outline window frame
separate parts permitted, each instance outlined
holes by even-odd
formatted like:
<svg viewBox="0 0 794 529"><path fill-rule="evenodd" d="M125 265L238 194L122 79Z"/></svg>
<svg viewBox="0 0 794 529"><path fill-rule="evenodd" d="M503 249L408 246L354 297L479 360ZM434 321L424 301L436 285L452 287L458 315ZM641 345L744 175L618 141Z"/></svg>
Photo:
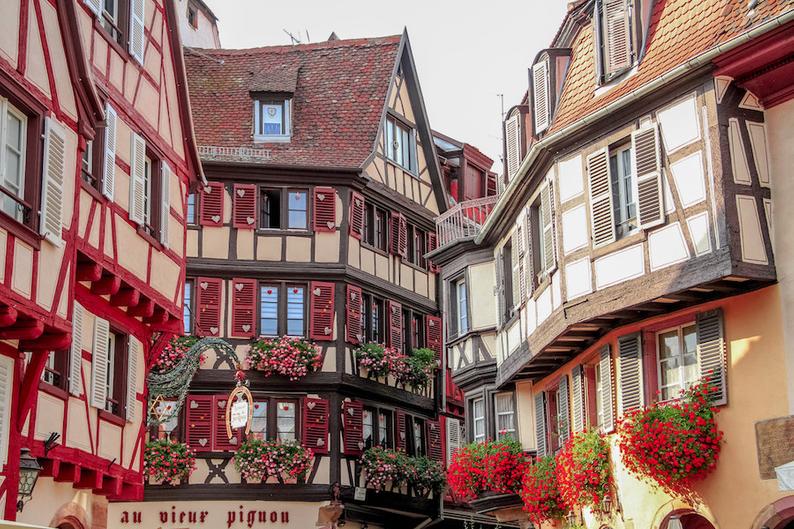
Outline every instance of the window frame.
<svg viewBox="0 0 794 529"><path fill-rule="evenodd" d="M449 318L448 337L451 340L457 339L469 333L471 329L471 323L469 319L470 312L468 300L469 296L468 283L465 271L448 280L447 286L449 303L448 310L452 318ZM464 330L461 325L461 301L460 288L461 284L465 293L465 302L464 306L466 314L466 327Z"/></svg>
<svg viewBox="0 0 794 529"><path fill-rule="evenodd" d="M395 444L394 429L394 414L393 410L371 405L365 405L363 408L364 413L370 413L372 420L372 441L368 443L362 428L362 434L365 445L365 450L374 446L378 446L384 448L394 448ZM380 414L385 414L386 422L386 441L385 445L380 445ZM362 425L364 424L362 414Z"/></svg>
<svg viewBox="0 0 794 529"><path fill-rule="evenodd" d="M386 117L384 127L384 144L385 158L390 162L408 172L414 177L418 177L418 150L416 134L416 130L414 126L396 114L389 112ZM392 146L389 145L389 138L394 138L396 129L407 135L409 143L407 147L407 153L410 159L408 164L403 163L405 154L402 142L399 144L401 160L398 160L396 155L398 147L394 145L396 140L392 139Z"/></svg>
<svg viewBox="0 0 794 529"><path fill-rule="evenodd" d="M114 0L117 7L117 13L115 19L109 18L106 14L106 0L101 0L101 4L99 8L99 12L96 16L96 25L109 42L126 50L129 44L130 4L130 0ZM125 50L125 56L130 55Z"/></svg>
<svg viewBox="0 0 794 529"><path fill-rule="evenodd" d="M488 437L487 421L486 400L484 396L477 396L477 397L470 399L469 407L470 411L471 421L470 438L472 442L484 442ZM476 413L476 408L479 402L482 406L482 415L478 416ZM482 435L478 435L477 430L478 423L482 423Z"/></svg>
<svg viewBox="0 0 794 529"><path fill-rule="evenodd" d="M192 191L186 195L185 210L185 222L188 227L194 226L198 226L199 221L198 217L199 207L199 202L200 198L199 193ZM190 213L191 207L193 212L191 217ZM192 206L191 206L191 197L193 201Z"/></svg>
<svg viewBox="0 0 794 529"><path fill-rule="evenodd" d="M385 311L385 299L368 292L362 292L362 334L365 342L376 343L382 343L385 341L386 327L386 321L384 317ZM377 329L374 328L373 321L374 314L372 310L373 306L377 306L378 310Z"/></svg>
<svg viewBox="0 0 794 529"><path fill-rule="evenodd" d="M86 171L83 166L83 159L81 155L80 163L80 183L83 188L91 191L97 198L102 197L102 190L104 162L105 136L104 129L97 129L93 140L86 141L86 147L83 152L90 148L91 150L90 159L90 172Z"/></svg>
<svg viewBox="0 0 794 529"><path fill-rule="evenodd" d="M54 393L58 396L65 397L68 390L70 362L70 349L49 351L41 376L40 383L40 387L51 394ZM48 372L53 377L48 380Z"/></svg>
<svg viewBox="0 0 794 529"><path fill-rule="evenodd" d="M259 336L274 337L281 337L286 336L304 338L308 338L309 300L308 294L309 288L309 284L298 281L267 281L263 280L258 282L257 295L257 319L256 323ZM298 287L303 288L303 335L291 335L287 334L288 326L288 301L287 288ZM277 288L277 333L274 335L262 333L262 289L269 286Z"/></svg>
<svg viewBox="0 0 794 529"><path fill-rule="evenodd" d="M507 392L497 392L493 394L494 431L496 440L511 438L517 441L517 427L516 404L515 393L511 391ZM512 408L510 412L499 412L497 406L498 399L505 396L509 398ZM506 429L503 435L499 427L499 417L507 415L511 416L512 429Z"/></svg>
<svg viewBox="0 0 794 529"><path fill-rule="evenodd" d="M676 325L658 330L653 332L656 356L655 361L656 377L656 388L658 392L658 402L673 402L679 399L678 392L692 386L700 380L700 358L697 347L697 321L688 321ZM660 337L674 331L677 333L677 343L679 347L679 353L676 358L679 363L678 369L679 371L679 391L674 395L664 399L664 393L671 385L664 386L662 382L662 363ZM694 352L696 372L695 378L686 385L684 374L685 365L682 361L686 353L684 347L684 330L691 328L695 338L695 348Z"/></svg>
<svg viewBox="0 0 794 529"><path fill-rule="evenodd" d="M270 233L274 232L295 233L309 233L311 230L312 208L310 199L312 188L306 187L260 185L258 191L258 205L259 219L257 225L257 230ZM304 193L306 198L305 223L305 227L301 228L293 228L289 227L289 197L290 193ZM265 215L265 204L264 195L269 192L277 192L279 195L279 227L266 227L262 225L266 217L270 220L271 214Z"/></svg>
<svg viewBox="0 0 794 529"><path fill-rule="evenodd" d="M285 143L291 141L292 133L292 96L285 94L279 94L259 94L254 97L253 115L253 139L255 143ZM262 126L261 114L263 105L280 105L282 110L282 132L279 134L266 134L261 130Z"/></svg>
<svg viewBox="0 0 794 529"><path fill-rule="evenodd" d="M389 218L388 212L383 208L366 200L363 221L363 230L361 242L363 246L370 248L381 253L386 254L388 250ZM378 225L382 225L382 232L378 232ZM380 223L379 219L383 220Z"/></svg>
<svg viewBox="0 0 794 529"><path fill-rule="evenodd" d="M415 350L426 347L424 327L425 314L403 305L401 317L401 328L403 344L403 353L409 355ZM418 322L419 329L414 328L415 322ZM418 338L418 342L414 341Z"/></svg>
<svg viewBox="0 0 794 529"><path fill-rule="evenodd" d="M195 286L196 282L195 278L185 278L185 285L183 289L183 329L186 335L190 335L193 332L195 308ZM188 289L191 292L188 299ZM185 317L187 314L187 321L185 321Z"/></svg>
<svg viewBox="0 0 794 529"><path fill-rule="evenodd" d="M302 427L302 405L300 397L266 393L252 392L253 400L251 404L258 403L266 403L266 409L265 432L264 440L271 441L278 441L278 404L283 403L290 403L295 405L295 435L294 442L301 443ZM244 436L247 440L254 439L258 439L253 435L259 433L253 431Z"/></svg>
<svg viewBox="0 0 794 529"><path fill-rule="evenodd" d="M199 10L197 5L193 2L189 0L186 7L186 20L188 24L192 29L197 30L198 28L198 22ZM193 15L191 22L191 12Z"/></svg>
<svg viewBox="0 0 794 529"><path fill-rule="evenodd" d="M636 173L632 164L633 154L631 141L628 140L609 147L607 152L610 169L610 183L612 187L612 194L611 198L612 204L615 241L620 240L640 232L637 216L637 198L634 194L636 187ZM625 169L623 158L625 152L629 158L627 175L619 174L620 169ZM627 199L630 194L632 201L624 203L624 199ZM628 190L623 188L628 179ZM622 221L620 219L625 212L626 219ZM613 156L615 160L614 172L612 164ZM629 216L632 206L634 214Z"/></svg>
<svg viewBox="0 0 794 529"><path fill-rule="evenodd" d="M101 416L112 417L118 420L125 420L126 398L127 372L129 345L129 335L111 325L108 336L113 338L113 344L108 346L108 363L113 369L107 369L107 377L105 381L107 389L105 408L99 410ZM107 379L112 377L112 381Z"/></svg>

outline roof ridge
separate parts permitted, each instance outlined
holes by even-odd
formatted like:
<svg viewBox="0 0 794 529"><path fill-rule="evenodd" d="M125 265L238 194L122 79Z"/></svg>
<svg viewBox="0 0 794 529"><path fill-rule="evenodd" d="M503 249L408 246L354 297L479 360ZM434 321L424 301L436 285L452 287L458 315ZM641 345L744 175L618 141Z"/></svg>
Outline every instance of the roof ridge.
<svg viewBox="0 0 794 529"><path fill-rule="evenodd" d="M302 44L293 44L275 45L246 48L217 48L213 49L185 47L189 51L198 51L203 54L212 55L252 55L264 53L285 53L297 51L311 51L325 49L342 48L360 46L385 45L398 43L403 35L390 35L379 37L368 37L349 39L343 39Z"/></svg>

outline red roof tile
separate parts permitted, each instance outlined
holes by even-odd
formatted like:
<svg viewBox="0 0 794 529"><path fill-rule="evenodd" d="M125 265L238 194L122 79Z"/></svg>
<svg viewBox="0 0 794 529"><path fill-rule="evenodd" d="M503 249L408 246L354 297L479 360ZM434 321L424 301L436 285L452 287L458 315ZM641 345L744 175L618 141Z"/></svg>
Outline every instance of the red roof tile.
<svg viewBox="0 0 794 529"><path fill-rule="evenodd" d="M572 58L551 130L555 131L565 127L614 101L713 47L726 41L792 8L791 0L760 0L753 16L748 18L747 0L658 0L655 4L649 27L649 35L644 56L635 73L605 93L597 96L593 24L583 27L572 43Z"/></svg>
<svg viewBox="0 0 794 529"><path fill-rule="evenodd" d="M204 160L244 161L275 165L290 165L314 167L360 167L372 152L384 107L401 40L400 35L382 38L343 40L304 45L267 47L237 50L200 50L186 49L185 59L197 140ZM292 137L289 143L253 143L253 102L251 91L295 86L292 104ZM243 156L238 148L268 150L271 158ZM207 151L207 147L214 147L212 156Z"/></svg>

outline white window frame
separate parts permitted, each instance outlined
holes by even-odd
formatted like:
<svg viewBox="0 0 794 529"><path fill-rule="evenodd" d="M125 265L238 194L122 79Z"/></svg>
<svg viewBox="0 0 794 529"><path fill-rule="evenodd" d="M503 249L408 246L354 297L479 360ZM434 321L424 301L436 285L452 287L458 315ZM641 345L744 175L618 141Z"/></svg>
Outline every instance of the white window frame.
<svg viewBox="0 0 794 529"><path fill-rule="evenodd" d="M666 399L662 396L665 389L672 388L672 384L663 386L662 381L662 365L660 341L659 339L661 335L675 331L677 332L677 336L679 349L679 353L677 357L679 361L679 383L675 385L678 386L679 390L688 388L697 383L700 378L700 359L697 346L697 323L693 321L683 324L658 331L654 333L656 352L656 363L659 397L661 402L668 402L678 400L678 393ZM685 366L683 362L684 350L683 346L684 344L683 337L685 328L692 328L696 338L695 355L696 362L695 379L691 381L685 382Z"/></svg>
<svg viewBox="0 0 794 529"><path fill-rule="evenodd" d="M387 159L413 175L417 175L417 167L418 163L417 156L416 130L405 123L393 115L389 114L386 118L385 123L384 138L385 154ZM396 154L397 148L394 144L396 140L394 132L398 130L407 132L408 140L408 154L410 158L407 164L404 159L398 160ZM402 140L400 140L399 147L402 152Z"/></svg>
<svg viewBox="0 0 794 529"><path fill-rule="evenodd" d="M255 99L254 104L254 142L288 142L291 140L292 125L291 113L292 107L292 98L287 98L281 99L276 97L269 101L267 98ZM282 106L284 129L281 134L264 134L262 130L261 113L263 104L274 104L279 102Z"/></svg>
<svg viewBox="0 0 794 529"><path fill-rule="evenodd" d="M105 383L106 390L105 403L105 412L114 413L110 402L112 400L117 400L114 391L116 351L116 346L118 335L111 330L108 334L108 345L107 360L106 364L107 368Z"/></svg>
<svg viewBox="0 0 794 529"><path fill-rule="evenodd" d="M152 222L152 207L153 197L152 193L153 185L152 178L153 160L148 156L145 157L143 185L144 213L143 221L145 226L151 226ZM161 219L161 222L167 222L167 219ZM160 198L165 201L165 196Z"/></svg>
<svg viewBox="0 0 794 529"><path fill-rule="evenodd" d="M494 416L495 436L497 440L508 438L517 439L515 401L512 393L498 393L494 395ZM511 416L511 420L512 428L506 429L503 434L499 428L499 417ZM500 412L498 406L499 399L507 399L510 403L511 411L504 412Z"/></svg>
<svg viewBox="0 0 794 529"><path fill-rule="evenodd" d="M604 421L604 401L602 394L603 386L602 388L601 369L600 362L596 362L594 365L594 388L596 416L596 424L594 425L599 431L603 431Z"/></svg>
<svg viewBox="0 0 794 529"><path fill-rule="evenodd" d="M298 425L298 402L291 400L283 400L281 401L276 401L276 439L281 442L288 441L297 441ZM291 418L293 422L292 431L283 431L280 427L279 418ZM281 406L284 404L291 405L293 409L291 417L288 415L281 416L282 410ZM282 437L282 434L291 435L291 437Z"/></svg>
<svg viewBox="0 0 794 529"><path fill-rule="evenodd" d="M482 396L471 401L472 427L472 440L475 442L482 442L486 440L487 434L485 412L485 400ZM476 415L478 405L481 405L482 415L480 416ZM478 434L478 426L481 426L481 434Z"/></svg>
<svg viewBox="0 0 794 529"><path fill-rule="evenodd" d="M13 116L20 121L21 130L20 142L21 146L19 154L20 158L19 171L19 188L16 192L16 197L25 202L25 185L27 149L28 116L12 104L6 99L0 97L0 107L2 110L2 123L0 123L0 174L3 187L9 191L13 192L15 191L6 185L8 175L6 174L7 164L7 150L10 146L7 144L8 132L8 118L9 114ZM24 222L24 212L16 206L14 215L9 215L19 222ZM4 192L1 197L3 201L14 199L7 197ZM12 147L16 151L17 147Z"/></svg>
<svg viewBox="0 0 794 529"><path fill-rule="evenodd" d="M635 169L632 164L633 160L633 151L631 143L627 143L617 148L609 150L607 154L607 161L610 165L610 181L614 176L618 185L618 189L612 188L612 202L614 229L616 241L639 232L640 230L637 215L637 202L636 189L637 177ZM621 225L616 209L622 210L628 207L629 203L624 204L625 194L621 191L623 187L621 181L624 177L619 173L623 167L622 153L628 152L630 161L629 174L629 190L632 194L632 203L634 207L634 215L626 220L626 224L633 224L631 228L624 232L618 229ZM616 157L618 175L614 175L611 169L612 157ZM617 192L617 201L615 196L614 196Z"/></svg>
<svg viewBox="0 0 794 529"><path fill-rule="evenodd" d="M458 337L469 332L470 328L468 309L468 295L467 286L465 278L462 278L455 282L457 321L457 331Z"/></svg>
<svg viewBox="0 0 794 529"><path fill-rule="evenodd" d="M375 423L375 416L377 411L370 408L364 408L362 414L362 440L366 443L368 435L371 439L372 446L377 446L377 441L375 431L376 428Z"/></svg>

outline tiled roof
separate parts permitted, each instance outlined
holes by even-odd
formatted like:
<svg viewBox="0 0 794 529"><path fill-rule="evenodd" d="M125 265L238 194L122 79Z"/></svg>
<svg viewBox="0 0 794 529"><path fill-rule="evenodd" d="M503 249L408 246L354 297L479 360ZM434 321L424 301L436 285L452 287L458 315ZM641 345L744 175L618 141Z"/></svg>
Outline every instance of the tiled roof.
<svg viewBox="0 0 794 529"><path fill-rule="evenodd" d="M384 107L402 36L332 41L313 44L234 50L186 50L185 59L197 140L204 160L241 161L277 165L336 168L360 167L372 152ZM264 90L283 91L293 86L292 138L289 143L253 143L253 101L251 93Z"/></svg>
<svg viewBox="0 0 794 529"><path fill-rule="evenodd" d="M572 58L551 130L555 132L627 94L698 55L794 7L792 0L760 0L752 17L748 17L747 0L657 0L652 14L645 53L635 73L605 93L597 96L594 44L594 29L592 23L583 27L572 43Z"/></svg>

